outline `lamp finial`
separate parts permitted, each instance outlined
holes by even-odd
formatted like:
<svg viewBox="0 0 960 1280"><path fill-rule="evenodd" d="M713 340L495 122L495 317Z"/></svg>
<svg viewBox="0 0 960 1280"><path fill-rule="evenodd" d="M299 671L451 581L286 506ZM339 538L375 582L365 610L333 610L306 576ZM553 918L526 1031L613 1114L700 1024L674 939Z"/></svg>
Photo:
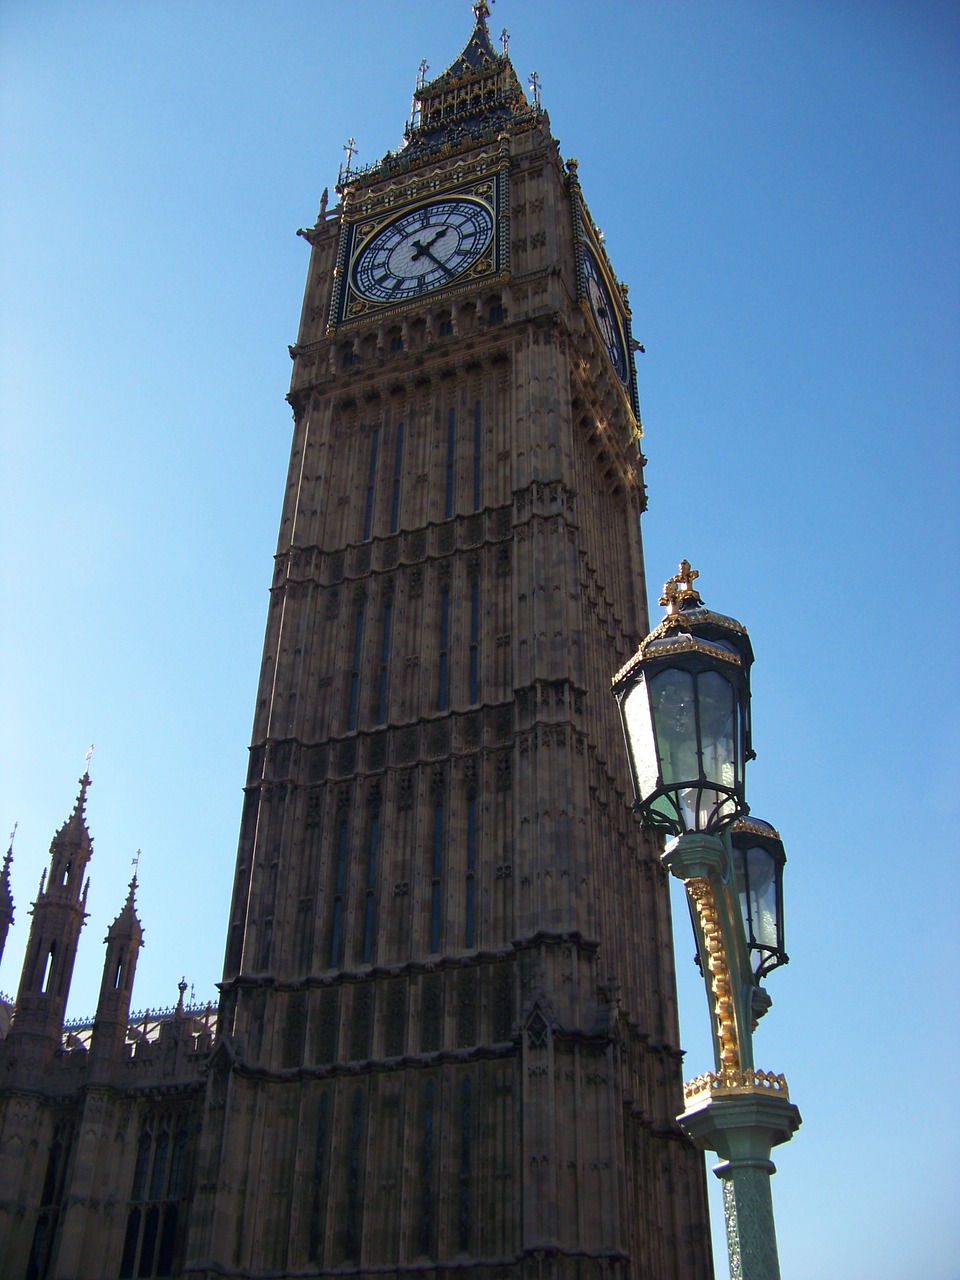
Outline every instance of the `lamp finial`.
<svg viewBox="0 0 960 1280"><path fill-rule="evenodd" d="M699 592L691 585L699 576L699 572L691 568L690 562L684 558L680 563L679 572L666 582L659 603L668 609L668 614L676 614L687 604L701 605L702 601Z"/></svg>

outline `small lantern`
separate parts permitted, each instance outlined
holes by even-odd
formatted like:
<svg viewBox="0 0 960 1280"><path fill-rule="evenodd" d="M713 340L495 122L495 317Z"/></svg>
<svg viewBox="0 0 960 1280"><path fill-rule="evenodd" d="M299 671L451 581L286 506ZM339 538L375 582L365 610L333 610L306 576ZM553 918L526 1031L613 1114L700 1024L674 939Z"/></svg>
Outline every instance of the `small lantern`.
<svg viewBox="0 0 960 1280"><path fill-rule="evenodd" d="M613 690L620 707L636 793L636 806L647 824L677 836L692 832L716 833L747 811L744 796L744 766L753 755L750 743L749 700L749 670L754 655L745 629L736 620L708 611L692 584L698 575L684 559L677 575L666 584L660 603L669 610L657 628L642 642L637 653L614 678Z"/></svg>
<svg viewBox="0 0 960 1280"><path fill-rule="evenodd" d="M786 858L782 842L778 833L770 824L752 817L741 817L730 825L729 834L733 854L732 877L739 898L752 969L758 983L775 968L788 962L783 939L783 870Z"/></svg>

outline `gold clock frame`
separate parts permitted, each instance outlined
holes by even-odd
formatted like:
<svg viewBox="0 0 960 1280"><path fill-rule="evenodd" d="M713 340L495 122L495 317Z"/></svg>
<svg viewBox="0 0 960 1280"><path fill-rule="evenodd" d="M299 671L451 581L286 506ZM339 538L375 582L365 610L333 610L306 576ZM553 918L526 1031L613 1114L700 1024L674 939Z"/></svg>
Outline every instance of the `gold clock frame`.
<svg viewBox="0 0 960 1280"><path fill-rule="evenodd" d="M329 333L339 332L375 318L404 313L441 297L446 298L470 291L486 281L506 280L509 276L509 237L506 223L508 174L502 170L486 174L470 181L447 184L438 183L421 190L415 198L386 202L376 209L360 208L356 217L350 217L348 205L340 237ZM439 202L459 198L470 199L486 206L492 216L492 234L489 244L479 259L454 280L397 302L380 302L363 297L352 285L353 267L358 257L374 237L390 224L412 212Z"/></svg>

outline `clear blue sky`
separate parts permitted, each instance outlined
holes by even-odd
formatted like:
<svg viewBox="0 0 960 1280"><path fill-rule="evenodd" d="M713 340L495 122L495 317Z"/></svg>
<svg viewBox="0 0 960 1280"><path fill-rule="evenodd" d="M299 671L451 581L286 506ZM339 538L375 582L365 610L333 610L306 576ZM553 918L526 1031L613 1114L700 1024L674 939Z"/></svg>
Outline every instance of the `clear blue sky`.
<svg viewBox="0 0 960 1280"><path fill-rule="evenodd" d="M960 1054L957 1004L957 638L960 10L939 0L600 0L499 0L490 27L508 26L517 72L536 71L563 155L579 157L582 186L633 303L651 500L644 533L652 589L689 557L707 603L748 625L756 652L751 806L785 836L789 965L769 980L775 1007L758 1030L758 1063L786 1073L805 1125L779 1156L774 1189L784 1280L958 1280L957 1108L951 1097ZM290 429L285 394L308 253L294 229L311 223L352 133L365 164L398 145L421 57L436 75L459 51L471 27L468 0L292 4L6 0L0 10L2 559L0 833L19 822L13 875L17 909L0 987L15 991L33 899L52 835L71 808L88 743L96 743L88 816L95 842L90 907L69 1012L93 1012L106 928L120 908L138 846L144 939L134 1004L172 1004L181 973L204 999L219 978L249 733ZM688 1076L711 1065L706 1011L684 909L677 913Z"/></svg>

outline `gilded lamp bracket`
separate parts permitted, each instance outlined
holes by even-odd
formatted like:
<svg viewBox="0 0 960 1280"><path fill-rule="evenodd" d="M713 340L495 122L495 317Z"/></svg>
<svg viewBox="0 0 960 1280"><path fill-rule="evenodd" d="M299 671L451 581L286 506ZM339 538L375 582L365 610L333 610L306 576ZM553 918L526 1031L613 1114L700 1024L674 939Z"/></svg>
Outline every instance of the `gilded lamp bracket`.
<svg viewBox="0 0 960 1280"><path fill-rule="evenodd" d="M742 985L732 964L725 938L724 917L726 904L717 893L713 879L705 877L692 877L684 881L692 906L701 959L714 1021L714 1045L717 1069L722 1076L739 1073L746 1067L750 1067L750 1037L744 1017L744 1000L737 996Z"/></svg>
<svg viewBox="0 0 960 1280"><path fill-rule="evenodd" d="M669 845L663 856L664 865L684 883L689 901L713 1023L713 1035L716 1070L719 1078L732 1080L754 1069L752 1056L753 994L756 988L745 940L740 937L743 931L737 895L730 882L731 857L728 842L723 836L690 832Z"/></svg>

